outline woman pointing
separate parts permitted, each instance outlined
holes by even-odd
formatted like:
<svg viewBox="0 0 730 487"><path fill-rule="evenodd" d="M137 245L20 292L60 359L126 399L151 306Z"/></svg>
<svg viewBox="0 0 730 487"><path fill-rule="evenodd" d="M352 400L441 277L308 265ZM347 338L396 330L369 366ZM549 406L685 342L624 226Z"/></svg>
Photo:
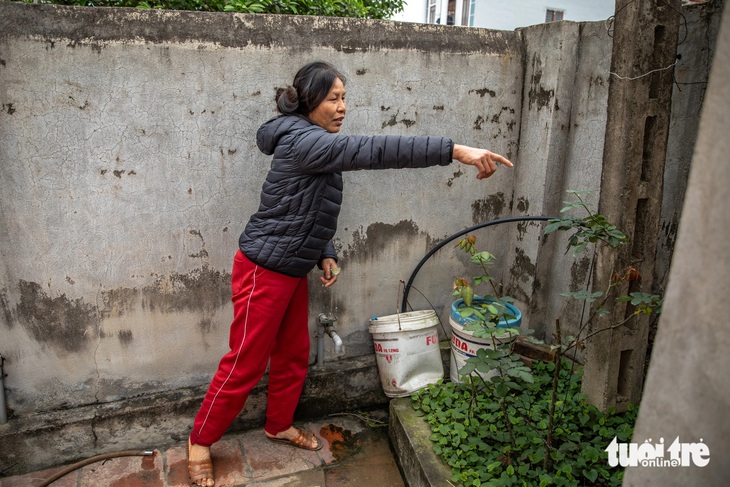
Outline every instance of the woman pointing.
<svg viewBox="0 0 730 487"><path fill-rule="evenodd" d="M302 392L308 368L309 350L307 274L316 266L321 270L320 280L326 288L337 282L337 254L332 243L342 200L342 171L417 168L451 164L453 160L475 167L477 179L490 178L499 164L512 167L512 163L502 156L487 150L456 144L448 138L419 136L338 136L346 115L345 77L329 63L313 62L298 70L291 86L277 92L277 109L282 114L262 124L257 133L257 145L264 154L273 156L270 170L263 185L259 209L249 220L240 238L232 269L232 295L234 314L229 337L230 350L221 360L197 415L189 438L188 461L190 479L195 486L210 487L216 485L209 447L219 440L243 407L250 392L269 366L266 419L263 433L271 440L310 450L319 450L322 445L312 433L293 426L294 413Z"/></svg>

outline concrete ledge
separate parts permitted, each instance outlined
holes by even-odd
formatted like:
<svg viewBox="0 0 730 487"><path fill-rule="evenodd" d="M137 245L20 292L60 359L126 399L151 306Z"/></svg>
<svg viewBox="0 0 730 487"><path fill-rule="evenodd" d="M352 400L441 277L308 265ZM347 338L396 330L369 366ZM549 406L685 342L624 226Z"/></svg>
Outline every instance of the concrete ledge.
<svg viewBox="0 0 730 487"><path fill-rule="evenodd" d="M447 481L451 476L451 469L434 453L432 442L428 439L431 433L430 427L422 418L418 417L410 405L411 399L407 397L390 400L390 411L389 434L407 485L411 487L443 487L449 485Z"/></svg>
<svg viewBox="0 0 730 487"><path fill-rule="evenodd" d="M207 388L206 384L198 387L165 392L126 399L112 403L98 404L10 419L8 423L0 426L0 477L21 474L67 463L102 453L131 449L147 450L165 448L186 439ZM311 367L296 417L297 421L313 419L337 412L372 409L385 406L388 401L381 388L374 356L370 355L344 361L326 363L322 368ZM237 431L262 427L265 415L267 376L251 392L245 407L228 431Z"/></svg>

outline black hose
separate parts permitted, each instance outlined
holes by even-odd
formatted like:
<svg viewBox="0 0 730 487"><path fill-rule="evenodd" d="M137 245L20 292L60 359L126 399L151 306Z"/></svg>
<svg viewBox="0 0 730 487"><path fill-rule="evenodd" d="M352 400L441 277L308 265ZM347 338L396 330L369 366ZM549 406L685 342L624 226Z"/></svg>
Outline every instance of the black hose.
<svg viewBox="0 0 730 487"><path fill-rule="evenodd" d="M127 451L114 452L97 455L80 461L69 466L60 471L36 486L37 487L46 487L62 477L86 465L100 461L113 458L127 456L152 456L156 453L152 451L126 450Z"/></svg>
<svg viewBox="0 0 730 487"><path fill-rule="evenodd" d="M557 217L541 216L523 216L519 217L511 217L494 220L476 225L454 234L442 241L432 249L423 257L414 270L405 286L404 291L401 308L401 312L405 313L407 309L407 300L410 289L415 278L420 269L431 256L445 245L457 238L465 234L479 229L504 223L530 221L546 221L558 218Z"/></svg>

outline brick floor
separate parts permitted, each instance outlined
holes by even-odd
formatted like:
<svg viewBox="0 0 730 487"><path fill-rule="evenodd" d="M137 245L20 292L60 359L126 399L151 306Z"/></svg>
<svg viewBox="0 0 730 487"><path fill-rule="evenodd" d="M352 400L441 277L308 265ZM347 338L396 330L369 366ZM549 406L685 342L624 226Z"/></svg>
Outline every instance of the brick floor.
<svg viewBox="0 0 730 487"><path fill-rule="evenodd" d="M405 487L390 447L386 427L372 428L354 416L337 416L299 426L313 431L325 445L318 453L268 441L261 429L227 435L211 448L216 474L216 487ZM53 483L49 487L178 487L189 486L186 461L187 441L159 451L152 457L120 457L93 463L72 472ZM0 487L36 487L64 467L53 468L20 476L0 478Z"/></svg>

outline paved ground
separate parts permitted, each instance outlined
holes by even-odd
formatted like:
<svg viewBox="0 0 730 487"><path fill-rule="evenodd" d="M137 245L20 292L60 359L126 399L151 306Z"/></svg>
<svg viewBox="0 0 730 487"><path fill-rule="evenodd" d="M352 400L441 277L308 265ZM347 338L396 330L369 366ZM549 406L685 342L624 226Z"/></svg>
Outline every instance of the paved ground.
<svg viewBox="0 0 730 487"><path fill-rule="evenodd" d="M352 415L329 417L319 421L299 425L312 431L325 443L321 451L312 452L274 443L265 439L262 429L227 435L212 448L218 487L405 487L388 439L387 415L374 414L374 418L383 422L381 426L370 426L360 417ZM189 485L186 466L186 442L156 452L153 457L122 457L95 463L76 470L52 483L50 487L180 487ZM64 467L58 467L20 476L0 478L0 487L36 487Z"/></svg>

